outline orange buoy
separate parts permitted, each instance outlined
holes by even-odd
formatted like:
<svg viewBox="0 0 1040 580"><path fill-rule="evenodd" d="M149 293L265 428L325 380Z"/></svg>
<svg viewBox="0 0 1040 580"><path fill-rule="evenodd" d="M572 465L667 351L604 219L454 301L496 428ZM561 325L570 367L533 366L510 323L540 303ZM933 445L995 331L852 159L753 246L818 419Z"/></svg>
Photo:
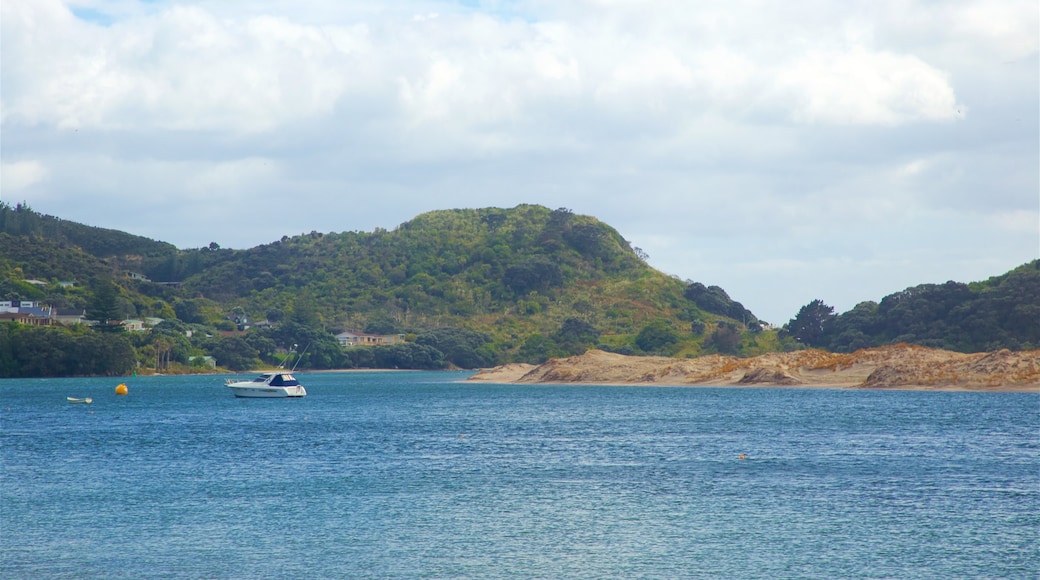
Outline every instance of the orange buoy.
<svg viewBox="0 0 1040 580"><path fill-rule="evenodd" d="M118 395L127 395L128 393L128 389L126 385L122 383L115 388L115 393Z"/></svg>
<svg viewBox="0 0 1040 580"><path fill-rule="evenodd" d="M738 457L738 459L743 460L747 459L745 454L740 454Z"/></svg>

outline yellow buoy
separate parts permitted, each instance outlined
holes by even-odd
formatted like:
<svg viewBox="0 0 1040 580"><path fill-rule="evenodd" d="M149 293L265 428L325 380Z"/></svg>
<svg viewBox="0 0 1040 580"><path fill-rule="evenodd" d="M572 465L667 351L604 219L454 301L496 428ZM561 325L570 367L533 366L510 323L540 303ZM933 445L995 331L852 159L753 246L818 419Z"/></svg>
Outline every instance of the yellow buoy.
<svg viewBox="0 0 1040 580"><path fill-rule="evenodd" d="M122 383L115 388L115 393L118 395L127 395L128 393L128 389L126 385Z"/></svg>

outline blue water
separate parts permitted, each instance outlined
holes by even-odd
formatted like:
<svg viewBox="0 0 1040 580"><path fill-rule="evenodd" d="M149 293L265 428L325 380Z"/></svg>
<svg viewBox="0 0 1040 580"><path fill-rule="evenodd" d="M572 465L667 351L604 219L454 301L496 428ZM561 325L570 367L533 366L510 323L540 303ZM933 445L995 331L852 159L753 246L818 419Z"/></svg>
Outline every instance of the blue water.
<svg viewBox="0 0 1040 580"><path fill-rule="evenodd" d="M1040 396L1033 394L770 389L495 385L460 383L461 373L301 373L310 395L298 400L235 399L217 377L0 380L0 578L1037 578L1040 573ZM94 397L93 405L68 405L65 396ZM131 389L125 398L113 393L121 380Z"/></svg>

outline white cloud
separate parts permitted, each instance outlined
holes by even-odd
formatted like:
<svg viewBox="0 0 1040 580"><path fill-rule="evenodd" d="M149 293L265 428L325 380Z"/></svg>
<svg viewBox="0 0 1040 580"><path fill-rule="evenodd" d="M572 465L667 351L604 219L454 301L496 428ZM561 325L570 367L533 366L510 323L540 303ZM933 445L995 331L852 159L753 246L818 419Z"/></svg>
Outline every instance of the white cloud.
<svg viewBox="0 0 1040 580"><path fill-rule="evenodd" d="M26 161L6 162L0 163L0 187L5 197L9 198L10 194L15 193L41 182L47 178L47 169L42 162L35 160L24 160Z"/></svg>
<svg viewBox="0 0 1040 580"><path fill-rule="evenodd" d="M1037 255L1038 124L1037 4L1022 0L874 1L764 3L610 0L567 0L464 4L436 0L283 2L259 1L9 0L0 4L3 45L2 121L4 192L22 191L40 210L108 228L133 223L135 232L184 245L250 246L295 233L391 227L429 209L538 203L598 216L651 254L651 262L674 275L720 285L758 314L776 321L815 297L814 283L829 292L900 290L918 259L975 274L997 254L1008 267ZM284 214L276 230L229 225L228 215L254 222L289 199L297 210ZM771 277L765 290L754 286L763 274Z"/></svg>
<svg viewBox="0 0 1040 580"><path fill-rule="evenodd" d="M800 122L815 123L895 125L915 121L947 121L957 119L959 110L954 93L944 74L915 57L855 49L846 53L811 54L777 74L780 91L789 93L795 101L792 117Z"/></svg>
<svg viewBox="0 0 1040 580"><path fill-rule="evenodd" d="M264 16L223 21L201 7L175 5L163 11L100 27L75 18L54 1L5 3L4 36L15 51L32 51L4 79L15 86L4 103L4 117L67 128L101 127L119 129L150 127L162 130L227 130L249 133L268 130L291 121L328 114L347 90L350 74L349 52L352 35L364 36L364 29L334 29L327 33L318 27L297 25L280 18ZM38 45L46 37L63 39L44 51ZM32 24L23 26L7 25L11 19Z"/></svg>

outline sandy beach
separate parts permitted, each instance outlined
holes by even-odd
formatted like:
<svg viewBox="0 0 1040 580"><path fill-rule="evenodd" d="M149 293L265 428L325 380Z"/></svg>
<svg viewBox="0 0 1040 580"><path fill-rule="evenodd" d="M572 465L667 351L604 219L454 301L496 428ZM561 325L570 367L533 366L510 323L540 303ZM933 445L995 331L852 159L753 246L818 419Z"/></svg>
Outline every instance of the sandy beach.
<svg viewBox="0 0 1040 580"><path fill-rule="evenodd" d="M540 365L510 364L478 372L468 380L501 383L691 386L767 386L920 390L1040 392L1040 351L999 351L967 354L910 345L895 345L862 350L849 354L837 354L814 349L783 353L772 353L751 358L714 355L685 359L654 356L628 356L593 350L577 356L550 360Z"/></svg>

